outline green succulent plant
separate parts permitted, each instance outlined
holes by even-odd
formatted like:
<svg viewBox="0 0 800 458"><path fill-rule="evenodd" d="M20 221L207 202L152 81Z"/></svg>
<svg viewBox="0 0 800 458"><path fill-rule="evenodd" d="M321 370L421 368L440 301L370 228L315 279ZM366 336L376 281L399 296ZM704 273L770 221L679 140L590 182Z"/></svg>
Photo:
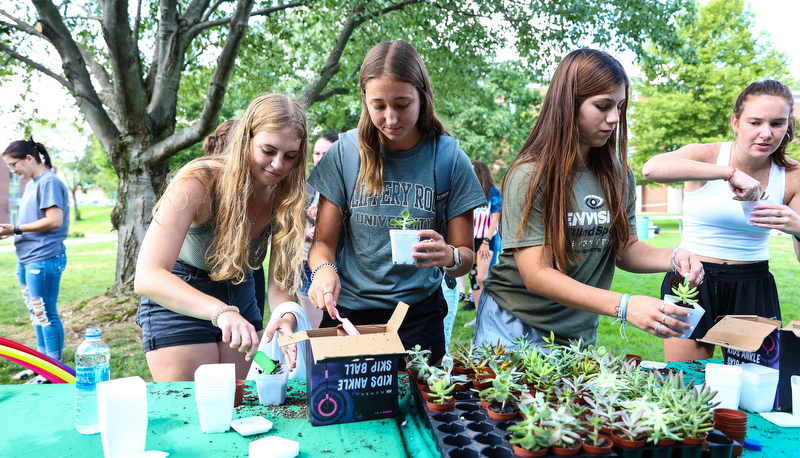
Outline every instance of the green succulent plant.
<svg viewBox="0 0 800 458"><path fill-rule="evenodd" d="M403 210L401 213L402 220L391 220L388 225L395 226L402 226L402 230L406 230L408 226L418 226L419 222L410 218L410 212L407 210Z"/></svg>
<svg viewBox="0 0 800 458"><path fill-rule="evenodd" d="M672 288L672 291L679 300L678 303L682 303L688 306L688 305L693 304L699 302L695 298L698 293L696 287L690 287L686 284L681 284Z"/></svg>

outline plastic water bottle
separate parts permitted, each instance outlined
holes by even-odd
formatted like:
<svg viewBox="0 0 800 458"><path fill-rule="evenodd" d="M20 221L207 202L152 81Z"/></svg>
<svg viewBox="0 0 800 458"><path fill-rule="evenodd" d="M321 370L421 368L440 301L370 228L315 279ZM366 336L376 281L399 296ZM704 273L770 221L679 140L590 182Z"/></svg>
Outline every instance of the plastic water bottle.
<svg viewBox="0 0 800 458"><path fill-rule="evenodd" d="M85 339L78 347L75 354L76 368L76 393L75 416L76 428L79 433L89 435L99 433L99 428L97 406L96 386L98 382L110 380L110 350L107 344L103 341L101 332L99 328L92 327L86 330Z"/></svg>

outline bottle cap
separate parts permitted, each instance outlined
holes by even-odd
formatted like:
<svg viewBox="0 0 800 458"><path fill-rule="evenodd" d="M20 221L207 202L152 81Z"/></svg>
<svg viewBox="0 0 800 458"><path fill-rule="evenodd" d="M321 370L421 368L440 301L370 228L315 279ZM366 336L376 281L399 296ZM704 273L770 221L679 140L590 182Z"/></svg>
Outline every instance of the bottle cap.
<svg viewBox="0 0 800 458"><path fill-rule="evenodd" d="M743 445L744 449L752 451L760 451L762 450L762 446L759 440L749 438L745 438L744 443Z"/></svg>
<svg viewBox="0 0 800 458"><path fill-rule="evenodd" d="M100 328L96 327L91 327L86 329L85 333L85 337L101 337L102 335Z"/></svg>

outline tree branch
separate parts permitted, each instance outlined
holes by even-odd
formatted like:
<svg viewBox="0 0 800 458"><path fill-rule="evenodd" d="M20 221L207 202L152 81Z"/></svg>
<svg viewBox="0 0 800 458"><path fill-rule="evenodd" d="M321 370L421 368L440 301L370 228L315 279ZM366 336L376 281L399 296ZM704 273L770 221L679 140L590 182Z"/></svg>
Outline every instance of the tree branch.
<svg viewBox="0 0 800 458"><path fill-rule="evenodd" d="M229 0L218 0L212 5L211 5L203 15L201 19L202 22L205 22L222 3L227 1Z"/></svg>
<svg viewBox="0 0 800 458"><path fill-rule="evenodd" d="M43 65L23 55L18 53L1 42L0 43L0 49L9 56L42 73L54 79L68 90L73 92L73 86L70 82Z"/></svg>
<svg viewBox="0 0 800 458"><path fill-rule="evenodd" d="M317 78L310 83L300 98L300 102L306 108L310 106L314 103L321 100L321 92L334 76L341 68L340 60L345 48L356 28L363 23L373 18L398 10L402 9L409 5L417 3L423 0L408 0L377 11L369 12L364 12L363 4L358 5L344 25L337 38L337 41L330 53ZM333 90L326 94L325 99L335 94L337 90Z"/></svg>
<svg viewBox="0 0 800 458"><path fill-rule="evenodd" d="M141 24L141 16L142 0L137 0L137 11L136 16L134 22L134 26L132 31L131 40L133 43L137 43L137 53L138 51L138 46L139 32Z"/></svg>
<svg viewBox="0 0 800 458"><path fill-rule="evenodd" d="M235 61L242 41L246 33L248 21L255 0L238 0L236 9L231 19L228 35L217 62L217 66L211 78L203 110L198 121L152 146L145 152L157 163L166 162L176 152L186 148L197 142L212 129L222 107L228 81L234 67Z"/></svg>
<svg viewBox="0 0 800 458"><path fill-rule="evenodd" d="M10 27L17 30L24 32L24 33L46 39L46 37L42 34L37 31L36 28L13 16L4 10L0 10L0 15L5 16L13 21L13 23L2 21Z"/></svg>
<svg viewBox="0 0 800 458"><path fill-rule="evenodd" d="M79 43L78 45L78 49L84 59L88 64L90 70L100 85L102 91L113 92L113 86L109 77L105 69L94 57L94 56Z"/></svg>
<svg viewBox="0 0 800 458"><path fill-rule="evenodd" d="M213 27L226 24L231 21L231 17L227 17L211 21L200 22L190 27L187 33L192 39L198 34L204 30ZM279 11L306 5L309 2L299 1L264 9L250 12L250 17L261 16L266 16Z"/></svg>
<svg viewBox="0 0 800 458"><path fill-rule="evenodd" d="M78 45L72 38L70 33L63 22L57 8L53 4L51 0L32 0L39 16L39 24L42 28L42 34L53 44L60 56L65 77L72 85L71 91L79 107L105 151L112 155L117 149L117 143L119 139L119 131L103 108L100 99L95 91Z"/></svg>
<svg viewBox="0 0 800 458"><path fill-rule="evenodd" d="M121 118L127 121L126 129L131 133L140 132L147 117L144 107L144 84L142 79L141 64L138 53L138 48L131 40L131 32L126 2L111 0L101 0L104 15L101 25L103 36L108 48L110 62L112 67L114 92L117 96L118 108L121 113L127 113Z"/></svg>
<svg viewBox="0 0 800 458"><path fill-rule="evenodd" d="M326 100L331 97L335 95L342 95L347 94L351 91L347 88L341 87L336 87L338 88L333 88L328 91L322 93L317 96L315 101L320 102Z"/></svg>

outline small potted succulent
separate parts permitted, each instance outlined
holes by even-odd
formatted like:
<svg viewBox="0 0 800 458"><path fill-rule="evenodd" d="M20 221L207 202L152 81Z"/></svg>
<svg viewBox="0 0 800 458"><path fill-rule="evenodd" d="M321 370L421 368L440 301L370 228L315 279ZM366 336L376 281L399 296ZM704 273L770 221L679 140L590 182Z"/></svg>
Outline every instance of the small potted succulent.
<svg viewBox="0 0 800 458"><path fill-rule="evenodd" d="M629 415L628 411L621 410L617 421L610 425L612 433L612 439L614 443L624 448L640 448L644 447L647 438L646 434L652 429L644 425L641 418L644 413L642 410L638 410Z"/></svg>
<svg viewBox="0 0 800 458"><path fill-rule="evenodd" d="M435 380L429 387L430 391L430 399L426 401L427 406L429 410L437 412L446 412L454 410L455 401L452 395L449 394L454 390L454 385L448 385L447 381L443 378Z"/></svg>
<svg viewBox="0 0 800 458"><path fill-rule="evenodd" d="M692 333L694 328L705 313L705 309L700 306L696 298L698 294L697 288L689 286L685 277L679 273L675 273L669 282L672 287L673 295L666 295L664 298L665 303L682 307L690 314L686 317L670 314L667 315L689 324L693 327L688 330L677 329L673 328L677 331L682 331L680 338L688 338Z"/></svg>
<svg viewBox="0 0 800 458"><path fill-rule="evenodd" d="M586 432L586 436L582 440L581 446L584 452L591 455L609 455L612 448L611 440L605 436L601 434L603 425L605 424L605 419L603 415L591 411L586 414L586 418L583 426Z"/></svg>
<svg viewBox="0 0 800 458"><path fill-rule="evenodd" d="M515 418L519 411L517 404L519 397L518 393L525 389L525 387L516 383L519 373L511 369L500 369L493 365L491 366L496 370L496 374L494 378L490 379L492 385L479 392L480 400L486 403L487 413L491 419L499 420L509 420Z"/></svg>
<svg viewBox="0 0 800 458"><path fill-rule="evenodd" d="M395 229L389 230L392 250L392 258L393 264L416 264L416 259L412 256L415 251L412 246L420 241L419 230L408 230L407 228L411 226L418 226L419 222L411 218L408 210L401 211L401 220L392 220L388 223L392 226L399 226L403 229Z"/></svg>
<svg viewBox="0 0 800 458"><path fill-rule="evenodd" d="M255 357L254 358L258 366L256 370L255 379L259 401L262 405L269 406L279 405L283 403L286 397L289 372L284 364L279 360L272 360L265 356L266 359Z"/></svg>
<svg viewBox="0 0 800 458"><path fill-rule="evenodd" d="M525 458L542 457L546 455L550 446L549 439L549 432L545 429L539 426L539 422L543 419L549 417L551 413L549 409L535 407L533 403L527 402L523 402L520 406L524 419L508 427L507 430L510 434L509 441L512 445L513 450L515 455Z"/></svg>
<svg viewBox="0 0 800 458"><path fill-rule="evenodd" d="M581 448L581 439L580 434L585 431L576 417L572 415L570 406L566 404L560 404L556 409L550 409L550 415L540 421L539 425L550 433L548 439L553 454L557 456L571 456L577 454Z"/></svg>

